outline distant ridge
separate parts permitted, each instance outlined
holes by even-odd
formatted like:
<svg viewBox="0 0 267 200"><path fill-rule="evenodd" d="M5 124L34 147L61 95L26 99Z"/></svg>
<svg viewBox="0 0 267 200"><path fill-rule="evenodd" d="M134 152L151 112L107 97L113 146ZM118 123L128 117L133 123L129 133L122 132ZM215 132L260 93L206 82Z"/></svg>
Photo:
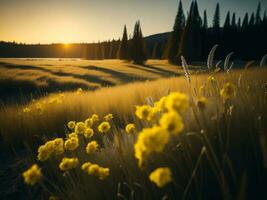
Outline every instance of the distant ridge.
<svg viewBox="0 0 267 200"><path fill-rule="evenodd" d="M153 43L158 42L163 43L167 41L169 36L170 32L164 32L166 33L161 33L150 35L145 37L146 42L149 43Z"/></svg>

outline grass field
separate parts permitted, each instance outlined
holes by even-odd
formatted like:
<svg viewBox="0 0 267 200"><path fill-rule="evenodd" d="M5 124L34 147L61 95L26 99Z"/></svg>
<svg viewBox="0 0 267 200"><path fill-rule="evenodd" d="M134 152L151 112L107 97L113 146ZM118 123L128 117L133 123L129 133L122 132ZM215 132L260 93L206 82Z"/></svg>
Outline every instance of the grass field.
<svg viewBox="0 0 267 200"><path fill-rule="evenodd" d="M196 74L193 70L190 85L184 77L171 77L183 75L183 70L164 61L149 61L145 67L118 61L54 61L3 60L1 64L1 69L5 74L2 79L12 81L18 87L17 80L29 81L39 88L43 84L38 77L44 77L45 82L51 78L58 83L63 84L66 90L52 90L53 85L47 85L46 91L56 92L22 103L1 106L0 115L1 156L2 164L0 171L3 198L20 199L48 199L50 195L63 199L191 199L260 199L266 197L267 138L266 134L267 116L267 69L258 67L227 72L216 72ZM83 131L77 135L79 145L74 151L67 149L66 143L72 130L67 125L69 121L83 122L95 113L100 119L90 126L95 134L87 139ZM65 143L63 150L59 155L53 155L44 162L37 159L39 146L55 138L63 138ZM42 179L34 186L24 186L21 174L35 163L42 169ZM153 182L149 177L152 171L163 166L171 171L171 181L167 180L163 187L156 185L168 178L168 174ZM102 178L97 171L85 173L87 169L81 169L82 165L87 161L108 169L109 173ZM178 107L185 106L184 111L168 110L174 92L180 92L188 98L185 102L178 98ZM68 170L58 169L63 157L79 159L79 164ZM146 105L152 114L152 110L157 109L153 119L135 114L137 105ZM99 145L95 152L87 154L85 150L87 143L95 140ZM105 120L111 127L106 134L101 133L99 126ZM124 129L128 123L133 123L135 127L134 131L128 135ZM145 152L144 162L141 167L138 151ZM165 95L167 99L163 105L156 103ZM108 113L113 114L113 119L102 119ZM158 128L157 134L149 136L154 130L152 126ZM67 87L64 81L70 82L73 87ZM75 85L77 81L82 81L84 85ZM227 83L234 87L228 91ZM100 80L112 82L112 84L106 84ZM100 79L83 78L96 76ZM169 123L168 129L162 128ZM181 116L172 121L172 116L176 117ZM80 86L84 90L77 90ZM93 88L99 90L89 91Z"/></svg>
<svg viewBox="0 0 267 200"><path fill-rule="evenodd" d="M169 64L165 61L151 60L144 65L136 65L126 62L115 60L95 61L91 61L75 59L0 59L0 98L12 97L13 96L22 98L31 93L34 95L43 95L48 92L69 91L74 90L80 87L86 90L95 90L104 87L119 85L131 82L151 80L166 77L178 76L182 73L181 68Z"/></svg>

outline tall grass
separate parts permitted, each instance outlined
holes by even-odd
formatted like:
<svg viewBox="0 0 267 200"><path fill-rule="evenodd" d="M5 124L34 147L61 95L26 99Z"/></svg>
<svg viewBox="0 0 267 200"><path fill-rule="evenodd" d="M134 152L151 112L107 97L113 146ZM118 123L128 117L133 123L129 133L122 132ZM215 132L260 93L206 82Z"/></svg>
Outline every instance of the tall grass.
<svg viewBox="0 0 267 200"><path fill-rule="evenodd" d="M103 137L96 134L95 139L100 143L101 149L97 153L88 156L84 152L84 145L80 143L80 148L73 153L66 153L66 156L78 156L81 164L88 161L110 168L110 176L105 180L99 180L95 177L85 175L79 167L66 173L62 173L58 168L61 157L52 158L48 162L40 163L44 176L40 185L30 189L31 193L39 191L33 198L46 198L52 194L62 199L200 199L262 199L267 196L265 191L266 177L266 147L267 143L266 132L267 128L266 113L267 109L266 88L266 69L247 69L245 70L237 70L225 73L204 74L191 76L191 86L182 78L174 78L142 83L137 83L111 88L106 88L93 92L82 92L58 94L53 97L47 97L23 106L15 106L2 109L0 116L0 131L5 143L13 146L26 141L30 144L41 143L56 136L64 136L68 131L66 125L69 120L82 121L94 113L98 113L101 118L108 113L112 113L114 117L110 133ZM126 124L132 122L136 124L138 132L144 127L152 125L141 121L134 116L135 105L146 104L146 98L150 97L155 101L173 91L185 92L190 98L190 110L182 116L185 128L183 132L170 140L163 152L151 155L147 160L144 168L139 168L134 155L134 144L139 134L127 135L123 129ZM149 173L157 167L169 167L172 172L172 182L163 188L158 188L148 180ZM225 102L220 95L221 88L229 81L236 86L236 96ZM25 166L29 166L36 161L36 146L31 154L30 151ZM206 107L201 110L196 103L200 96L205 96L208 100ZM59 98L63 101L49 104L50 98ZM38 102L43 104L43 110L35 108ZM25 107L29 108L30 112L22 112Z"/></svg>

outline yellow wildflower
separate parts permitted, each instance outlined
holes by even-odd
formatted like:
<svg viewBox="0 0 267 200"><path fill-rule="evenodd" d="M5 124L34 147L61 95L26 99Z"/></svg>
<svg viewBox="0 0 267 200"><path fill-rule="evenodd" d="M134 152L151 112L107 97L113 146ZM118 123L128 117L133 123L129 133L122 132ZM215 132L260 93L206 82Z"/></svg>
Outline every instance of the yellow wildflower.
<svg viewBox="0 0 267 200"><path fill-rule="evenodd" d="M78 137L72 137L68 139L65 141L65 149L68 150L72 151L78 148L79 144L79 140Z"/></svg>
<svg viewBox="0 0 267 200"><path fill-rule="evenodd" d="M178 114L180 113L174 112L173 111L171 112L166 113L161 117L160 122L161 127L165 129L170 133L176 135L180 133L183 130L184 126L181 116Z"/></svg>
<svg viewBox="0 0 267 200"><path fill-rule="evenodd" d="M99 120L99 116L97 114L93 114L91 117L93 121L94 122L100 121Z"/></svg>
<svg viewBox="0 0 267 200"><path fill-rule="evenodd" d="M109 121L113 119L113 115L111 114L106 114L108 115L104 116L103 120L104 118L104 121Z"/></svg>
<svg viewBox="0 0 267 200"><path fill-rule="evenodd" d="M54 150L55 155L59 155L63 153L64 153L64 140L61 138L57 138L53 140Z"/></svg>
<svg viewBox="0 0 267 200"><path fill-rule="evenodd" d="M89 154L93 153L97 151L99 147L98 143L96 141L92 141L88 143L86 149L86 153Z"/></svg>
<svg viewBox="0 0 267 200"><path fill-rule="evenodd" d="M37 155L38 160L43 161L47 160L51 156L54 151L54 145L53 141L49 141L47 142L43 145L41 145L38 149L38 157Z"/></svg>
<svg viewBox="0 0 267 200"><path fill-rule="evenodd" d="M106 177L107 179L107 175L108 177L110 172L109 168L105 168L101 167L98 165L97 164L85 163L82 168L82 169L90 175L92 175L96 176L101 180L105 179Z"/></svg>
<svg viewBox="0 0 267 200"><path fill-rule="evenodd" d="M23 113L27 113L31 111L32 110L28 107L26 107L23 109Z"/></svg>
<svg viewBox="0 0 267 200"><path fill-rule="evenodd" d="M100 180L102 180L106 179L109 175L110 173L110 169L109 168L105 168L101 167L99 170L99 172L98 176Z"/></svg>
<svg viewBox="0 0 267 200"><path fill-rule="evenodd" d="M126 133L131 134L133 134L135 131L135 125L133 124L128 124L125 128Z"/></svg>
<svg viewBox="0 0 267 200"><path fill-rule="evenodd" d="M76 168L79 163L78 159L76 158L65 158L67 157L63 158L60 164L59 163L59 167L62 171L66 171L71 169Z"/></svg>
<svg viewBox="0 0 267 200"><path fill-rule="evenodd" d="M43 161L47 160L52 154L59 155L63 153L64 153L64 140L61 138L56 138L56 139L49 141L48 141L43 145L41 145L38 149L38 160Z"/></svg>
<svg viewBox="0 0 267 200"><path fill-rule="evenodd" d="M166 167L162 168L159 168L153 171L149 176L150 181L154 182L157 186L161 188L165 186L167 183L171 182L172 178L172 174L170 169Z"/></svg>
<svg viewBox="0 0 267 200"><path fill-rule="evenodd" d="M76 124L75 121L69 121L67 125L69 127L67 128L74 129Z"/></svg>
<svg viewBox="0 0 267 200"><path fill-rule="evenodd" d="M76 94L79 95L83 92L83 89L82 88L79 88L76 90Z"/></svg>
<svg viewBox="0 0 267 200"><path fill-rule="evenodd" d="M151 113L152 108L151 107L147 105L142 105L144 106L136 106L136 110L135 113L138 118L141 119L147 120L149 117L149 116Z"/></svg>
<svg viewBox="0 0 267 200"><path fill-rule="evenodd" d="M94 134L94 130L90 128L87 128L84 133L84 137L87 138L91 138Z"/></svg>
<svg viewBox="0 0 267 200"><path fill-rule="evenodd" d="M189 100L187 96L187 95L177 92L173 92L175 93L172 93L168 96L167 97L165 105L168 111L175 111L179 113L184 113L189 107Z"/></svg>
<svg viewBox="0 0 267 200"><path fill-rule="evenodd" d="M91 162L85 162L81 167L81 169L87 172L89 168L92 164Z"/></svg>
<svg viewBox="0 0 267 200"><path fill-rule="evenodd" d="M154 103L154 106L160 111L164 111L165 109L165 105L167 97L165 96L163 97L158 101Z"/></svg>
<svg viewBox="0 0 267 200"><path fill-rule="evenodd" d="M212 82L210 83L215 82L215 78L213 76L209 76L208 78L208 82Z"/></svg>
<svg viewBox="0 0 267 200"><path fill-rule="evenodd" d="M38 166L38 165L35 164L31 166L27 171L23 172L22 177L23 175L24 181L25 183L29 185L34 185L38 182L39 182L42 176L41 170Z"/></svg>
<svg viewBox="0 0 267 200"><path fill-rule="evenodd" d="M81 122L78 122L75 126L75 132L78 134L84 134L84 132L86 129L85 123Z"/></svg>
<svg viewBox="0 0 267 200"><path fill-rule="evenodd" d="M100 166L96 164L91 164L88 168L88 174L92 175L96 175L97 177L99 170Z"/></svg>
<svg viewBox="0 0 267 200"><path fill-rule="evenodd" d="M168 142L169 140L169 136L168 132L164 129L160 127L156 126L155 126L151 128L146 128L141 131L138 136L137 141L134 146L135 150L135 156L138 160L139 162L139 166L142 166L143 164L144 158L148 156L150 153L155 152L162 152L165 146Z"/></svg>
<svg viewBox="0 0 267 200"><path fill-rule="evenodd" d="M231 99L230 98L235 96L236 92L235 85L234 85L231 83L226 83L222 89L221 88L220 94L223 98L227 100L227 99Z"/></svg>
<svg viewBox="0 0 267 200"><path fill-rule="evenodd" d="M111 127L109 123L107 122L102 122L98 127L98 131L101 133L107 133L110 129Z"/></svg>
<svg viewBox="0 0 267 200"><path fill-rule="evenodd" d="M78 138L78 135L74 132L69 134L68 133L68 138L70 138L74 137Z"/></svg>
<svg viewBox="0 0 267 200"><path fill-rule="evenodd" d="M89 118L84 121L86 122L84 122L86 127L88 128L92 127L94 122L92 118Z"/></svg>
<svg viewBox="0 0 267 200"><path fill-rule="evenodd" d="M208 102L207 98L203 97L200 97L197 101L197 106L201 109L205 109Z"/></svg>

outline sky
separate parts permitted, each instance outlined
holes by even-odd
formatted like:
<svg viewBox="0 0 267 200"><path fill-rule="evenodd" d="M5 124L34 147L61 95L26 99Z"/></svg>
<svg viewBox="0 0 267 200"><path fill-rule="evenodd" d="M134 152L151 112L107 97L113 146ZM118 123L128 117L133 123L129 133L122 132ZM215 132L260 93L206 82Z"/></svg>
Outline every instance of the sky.
<svg viewBox="0 0 267 200"><path fill-rule="evenodd" d="M133 26L136 21L140 19L143 32L145 36L158 33L171 31L177 10L179 0L0 0L0 41L13 41L32 44L37 43L47 44L50 43L69 43L94 42L112 39L121 37L124 24L126 24L128 29L128 33L132 32ZM243 17L246 11L250 13L256 10L258 2L257 0L198 0L201 16L204 9L207 9L209 23L211 23L217 1L220 3L222 24L224 21L227 10L235 11L238 17ZM186 14L192 0L182 0L184 8ZM267 0L261 0L262 6L262 11L267 10Z"/></svg>

